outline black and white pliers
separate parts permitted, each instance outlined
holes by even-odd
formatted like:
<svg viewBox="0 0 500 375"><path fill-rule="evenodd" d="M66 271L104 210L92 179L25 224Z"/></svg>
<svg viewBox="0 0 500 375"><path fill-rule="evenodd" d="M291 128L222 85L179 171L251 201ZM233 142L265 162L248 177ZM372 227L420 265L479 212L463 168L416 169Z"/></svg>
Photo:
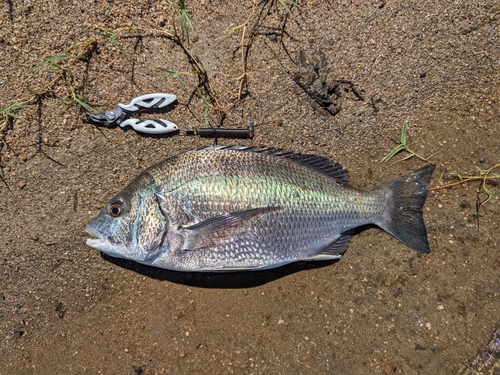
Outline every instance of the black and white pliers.
<svg viewBox="0 0 500 375"><path fill-rule="evenodd" d="M112 111L98 112L93 114L88 117L82 117L82 120L93 125L99 125L110 126L117 125L123 128L129 126L138 132L152 134L162 134L174 132L180 133L181 129L175 124L164 119L142 121L137 118L125 118L131 114L148 110L162 109L176 101L176 96L172 94L160 93L152 93L139 96L135 98L127 105L120 103ZM205 138L253 138L254 134L254 123L250 121L246 129L210 128L199 128L192 130L183 130L183 134L191 136L196 135Z"/></svg>
<svg viewBox="0 0 500 375"><path fill-rule="evenodd" d="M125 127L129 126L139 132L151 134L161 134L179 131L178 125L164 119L159 119L155 121L149 119L142 121L137 118L126 118L129 114L150 109L161 109L171 104L177 100L176 96L172 94L160 93L152 93L143 95L133 98L131 102L127 105L120 103L112 111L98 112L93 114L89 117L84 119L85 122L97 125L117 125L121 127Z"/></svg>

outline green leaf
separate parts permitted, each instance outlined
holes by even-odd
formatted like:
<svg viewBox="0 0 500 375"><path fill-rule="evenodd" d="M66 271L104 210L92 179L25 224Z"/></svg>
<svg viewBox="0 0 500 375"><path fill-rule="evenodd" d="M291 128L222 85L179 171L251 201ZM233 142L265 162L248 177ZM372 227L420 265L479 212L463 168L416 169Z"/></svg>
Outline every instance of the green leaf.
<svg viewBox="0 0 500 375"><path fill-rule="evenodd" d="M91 29L83 28L86 31L102 37L109 41L117 47L120 51L124 52L124 50L122 46L117 42L116 37L116 33L110 30L104 28L104 32L99 32Z"/></svg>
<svg viewBox="0 0 500 375"><path fill-rule="evenodd" d="M19 104L19 102L18 101L14 101L0 108L0 118L5 119L9 117L21 120L27 122L27 120L21 116L16 114L14 111L28 107L28 105L24 104Z"/></svg>
<svg viewBox="0 0 500 375"><path fill-rule="evenodd" d="M405 146L403 144L399 144L382 159L382 162L386 162L396 155L397 154L402 151L405 150Z"/></svg>
<svg viewBox="0 0 500 375"><path fill-rule="evenodd" d="M66 55L63 53L56 53L58 54L49 57L45 59L41 62L39 63L29 70L31 72L38 69L43 66L46 66L55 68L62 69L57 63L57 61L61 60L80 59L82 58L78 56L70 56Z"/></svg>
<svg viewBox="0 0 500 375"><path fill-rule="evenodd" d="M401 144L406 146L407 131L408 123L407 121L404 121L402 128L402 130L400 140Z"/></svg>
<svg viewBox="0 0 500 375"><path fill-rule="evenodd" d="M179 73L175 71L173 71L167 68L157 67L160 71L166 72L167 74L171 75L175 78L185 87L187 87L186 83L185 82L181 77Z"/></svg>
<svg viewBox="0 0 500 375"><path fill-rule="evenodd" d="M85 109L90 112L96 112L98 111L83 101L83 97L77 94L73 93L72 97L73 101L80 105L81 106Z"/></svg>
<svg viewBox="0 0 500 375"><path fill-rule="evenodd" d="M294 17L294 15L292 11L290 9L287 4L287 2L291 4L292 8L295 7L300 10L302 9L295 1L291 0L278 0L279 3L283 6L287 13L289 13L291 17Z"/></svg>

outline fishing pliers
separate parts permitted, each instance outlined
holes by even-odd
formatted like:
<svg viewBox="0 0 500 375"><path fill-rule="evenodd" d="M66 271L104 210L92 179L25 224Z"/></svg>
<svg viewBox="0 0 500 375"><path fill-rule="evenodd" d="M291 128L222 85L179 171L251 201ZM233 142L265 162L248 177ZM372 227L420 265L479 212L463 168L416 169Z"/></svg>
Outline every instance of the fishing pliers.
<svg viewBox="0 0 500 375"><path fill-rule="evenodd" d="M116 106L113 110L104 112L93 113L90 117L82 119L86 122L96 125L117 125L121 127L131 126L135 131L151 134L161 134L179 131L178 125L164 119L158 119L157 121L149 120L142 121L137 118L125 118L131 113L137 112L149 109L161 109L171 104L177 100L176 96L172 94L160 93L153 93L143 95L133 98L131 102L126 105L121 103Z"/></svg>
<svg viewBox="0 0 500 375"><path fill-rule="evenodd" d="M116 125L123 127L130 126L135 130L139 132L151 134L162 134L174 132L180 133L181 129L175 124L164 119L159 119L155 121L149 119L142 121L136 118L124 119L131 113L147 110L161 109L171 104L176 101L176 96L172 94L160 93L152 93L139 96L135 98L128 104L118 104L113 110L104 112L98 112L93 114L88 117L82 117L82 120L88 123L96 125L105 125L109 126ZM183 134L190 136L195 135L205 138L252 138L254 134L254 123L249 121L247 129L207 128L200 128L192 130L183 130Z"/></svg>

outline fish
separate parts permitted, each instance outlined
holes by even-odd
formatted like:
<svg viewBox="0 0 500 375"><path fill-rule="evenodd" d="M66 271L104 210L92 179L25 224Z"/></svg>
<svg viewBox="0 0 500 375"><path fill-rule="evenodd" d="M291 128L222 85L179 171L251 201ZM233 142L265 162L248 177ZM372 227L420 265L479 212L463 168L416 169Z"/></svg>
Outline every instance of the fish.
<svg viewBox="0 0 500 375"><path fill-rule="evenodd" d="M431 177L436 166L429 164L370 191L351 188L347 170L338 163L321 156L294 153L270 148L214 145L189 151L173 156L146 169L106 204L100 213L85 229L93 238L87 240L87 245L113 257L128 259L146 265L177 271L224 272L268 269L299 261L314 261L335 260L343 255L356 228L371 224L378 226L415 251L426 254L430 252L423 215L423 207Z"/></svg>

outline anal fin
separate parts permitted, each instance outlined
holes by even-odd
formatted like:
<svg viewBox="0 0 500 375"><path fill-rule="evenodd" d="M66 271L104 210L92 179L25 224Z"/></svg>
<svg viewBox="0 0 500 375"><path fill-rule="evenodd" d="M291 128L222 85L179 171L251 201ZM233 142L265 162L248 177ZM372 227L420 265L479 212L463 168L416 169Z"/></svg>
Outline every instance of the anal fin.
<svg viewBox="0 0 500 375"><path fill-rule="evenodd" d="M353 233L349 231L341 234L340 237L326 247L317 254L307 259L309 261L319 261L334 260L340 258L346 250L348 246Z"/></svg>

